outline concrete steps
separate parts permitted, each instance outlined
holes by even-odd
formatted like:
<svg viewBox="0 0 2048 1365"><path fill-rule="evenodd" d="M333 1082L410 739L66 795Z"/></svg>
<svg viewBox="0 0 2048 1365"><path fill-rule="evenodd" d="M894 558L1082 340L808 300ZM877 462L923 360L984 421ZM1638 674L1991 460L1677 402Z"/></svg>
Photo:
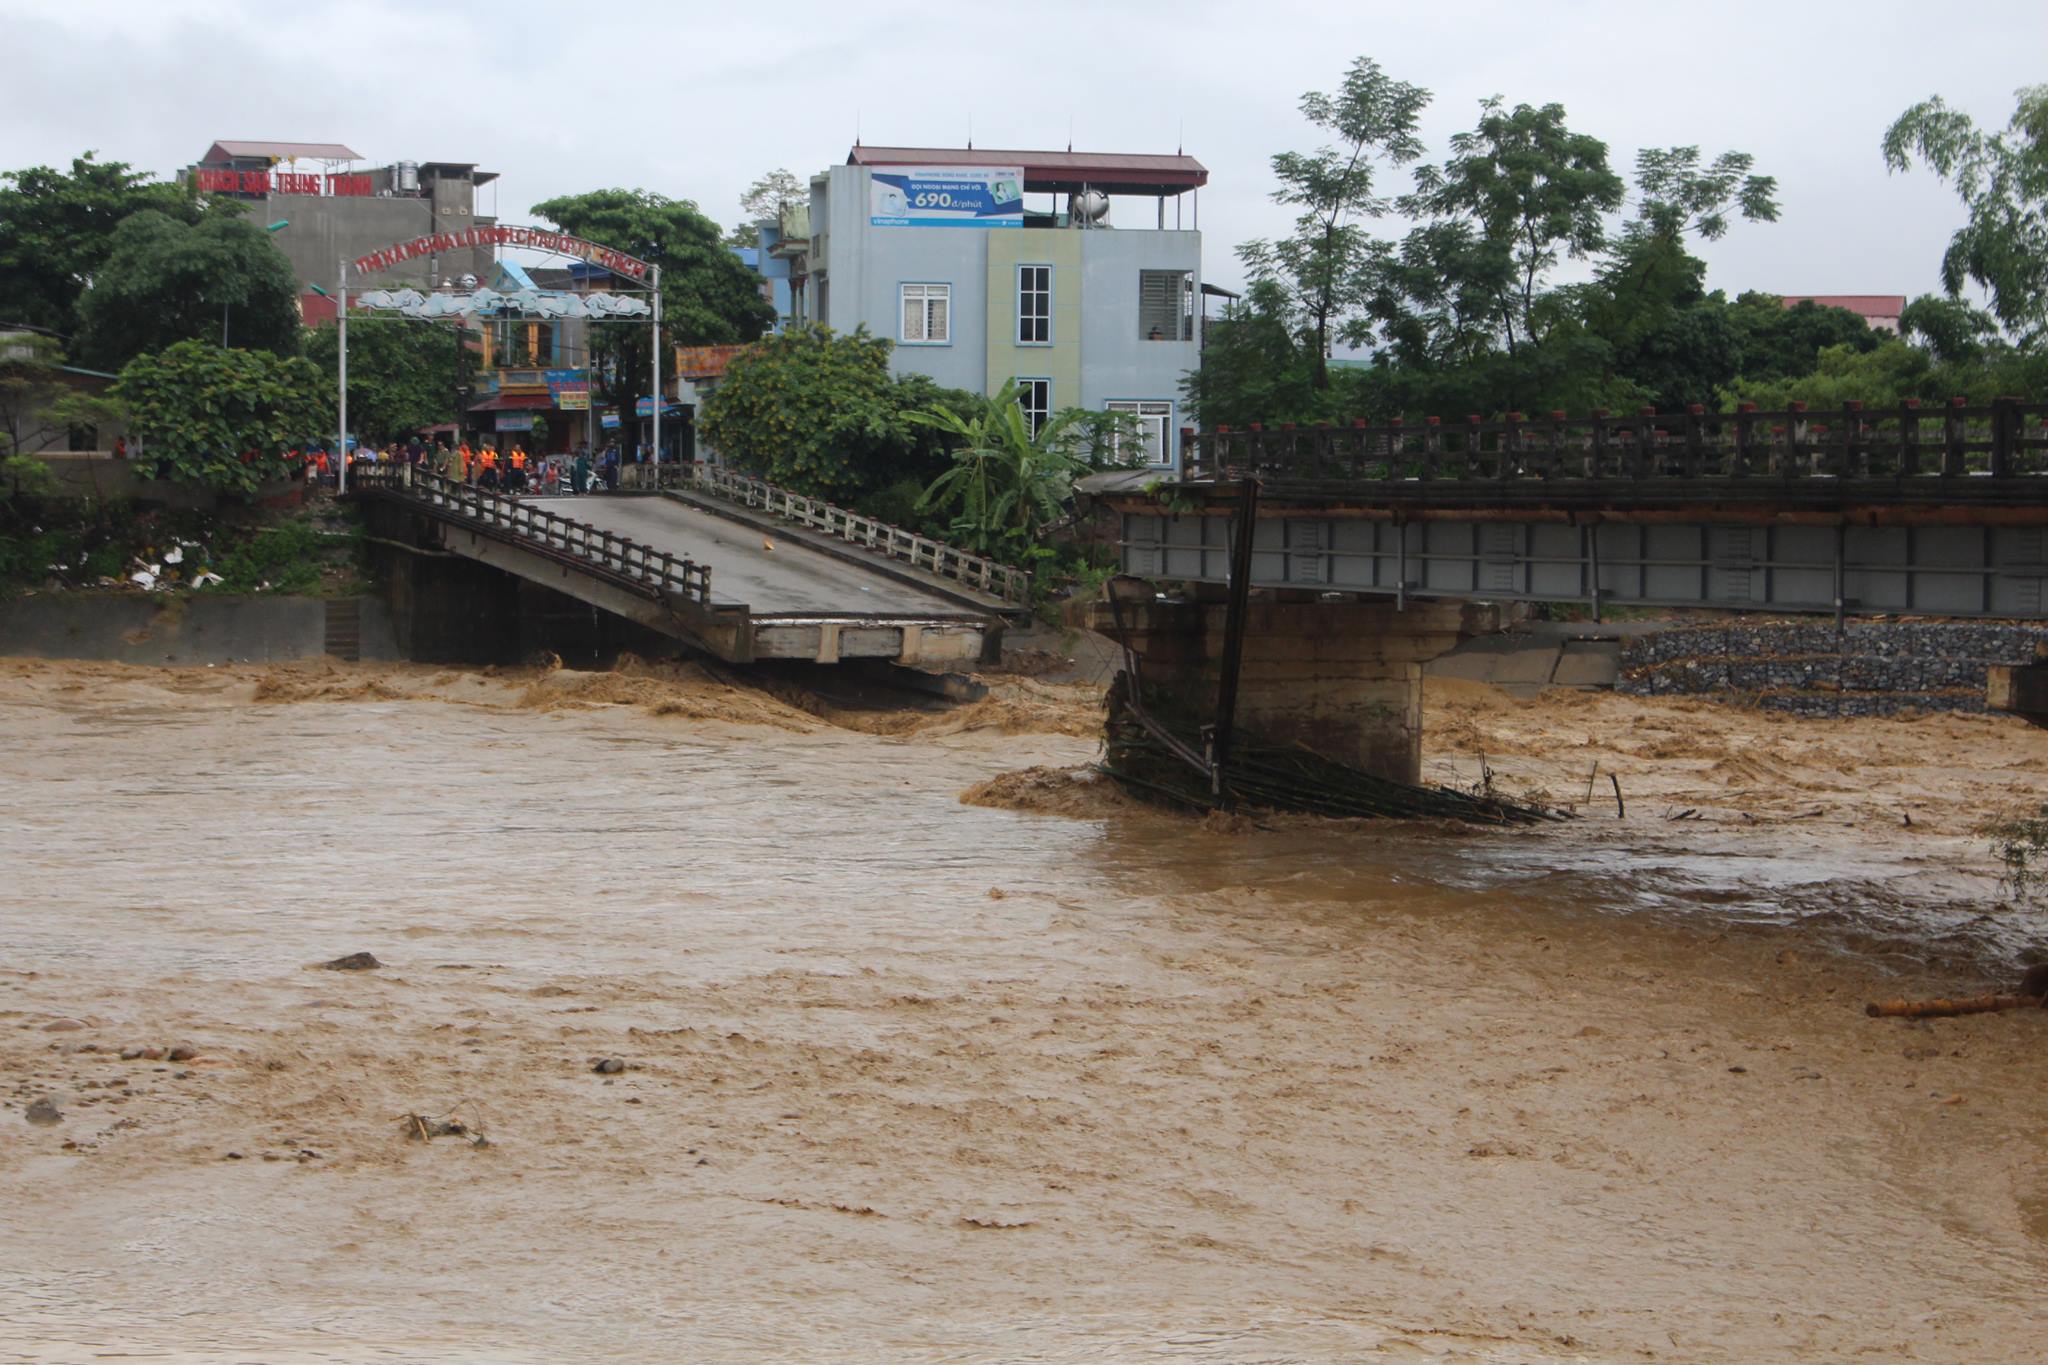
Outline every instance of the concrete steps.
<svg viewBox="0 0 2048 1365"><path fill-rule="evenodd" d="M324 638L324 653L346 662L360 661L362 652L362 632L360 600L354 597L328 599L325 605Z"/></svg>

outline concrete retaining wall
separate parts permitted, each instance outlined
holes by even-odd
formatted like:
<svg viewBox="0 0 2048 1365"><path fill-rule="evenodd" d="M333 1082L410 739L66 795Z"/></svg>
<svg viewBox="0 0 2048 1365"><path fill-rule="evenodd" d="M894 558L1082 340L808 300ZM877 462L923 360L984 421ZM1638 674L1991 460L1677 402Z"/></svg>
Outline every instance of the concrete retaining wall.
<svg viewBox="0 0 2048 1365"><path fill-rule="evenodd" d="M52 473L57 496L103 500L126 499L178 509L211 510L220 504L220 497L210 490L183 483L151 478L155 466L153 461L118 460L103 452L40 452L38 457ZM290 479L265 484L253 500L264 506L295 504L303 495L303 485Z"/></svg>
<svg viewBox="0 0 2048 1365"><path fill-rule="evenodd" d="M1910 710L1984 710L1986 671L1994 664L2029 664L2048 641L2048 628L2028 625L1870 622L1849 624L1839 634L1831 622L1673 629L1633 636L1624 645L1619 690L1638 695L1736 695L1752 697L1764 708L1809 715L1888 715Z"/></svg>
<svg viewBox="0 0 2048 1365"><path fill-rule="evenodd" d="M39 593L0 604L0 656L107 661L154 665L195 665L283 661L318 657L325 652L328 599L279 595L230 595L65 592ZM387 610L379 599L355 598L360 614L361 658L398 658Z"/></svg>

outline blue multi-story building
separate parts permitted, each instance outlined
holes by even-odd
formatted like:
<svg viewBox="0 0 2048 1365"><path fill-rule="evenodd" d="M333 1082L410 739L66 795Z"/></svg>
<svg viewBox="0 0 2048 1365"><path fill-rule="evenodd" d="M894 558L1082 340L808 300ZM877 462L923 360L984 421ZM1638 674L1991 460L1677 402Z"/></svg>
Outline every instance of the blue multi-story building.
<svg viewBox="0 0 2048 1365"><path fill-rule="evenodd" d="M861 326L895 343L892 365L954 387L992 395L1014 380L1034 423L1065 407L1127 413L1140 432L1130 463L1168 468L1177 460L1183 378L1198 365L1202 283L1197 197L1208 171L1186 155L1112 155L1091 153L855 146L844 163L814 177L801 249L785 217L760 259L786 262L790 303L785 318L814 320L845 332Z"/></svg>

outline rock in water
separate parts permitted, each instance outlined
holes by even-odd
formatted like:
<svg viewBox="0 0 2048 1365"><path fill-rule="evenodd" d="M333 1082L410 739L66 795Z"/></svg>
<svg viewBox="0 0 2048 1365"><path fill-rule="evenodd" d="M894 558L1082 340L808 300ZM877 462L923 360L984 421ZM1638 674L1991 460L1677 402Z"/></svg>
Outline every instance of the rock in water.
<svg viewBox="0 0 2048 1365"><path fill-rule="evenodd" d="M46 1096L37 1099L29 1105L25 1113L25 1117L29 1123L39 1126L52 1126L62 1121L62 1115L55 1102Z"/></svg>
<svg viewBox="0 0 2048 1365"><path fill-rule="evenodd" d="M622 1072L625 1068L624 1060L614 1057L604 1057L592 1059L591 1070L596 1074L616 1074Z"/></svg>
<svg viewBox="0 0 2048 1365"><path fill-rule="evenodd" d="M340 971L356 971L380 968L383 964L369 952L357 952L320 964L326 969Z"/></svg>
<svg viewBox="0 0 2048 1365"><path fill-rule="evenodd" d="M170 1048L166 1055L167 1060L174 1062L193 1060L199 1056L199 1051L196 1046L189 1043L182 1043Z"/></svg>

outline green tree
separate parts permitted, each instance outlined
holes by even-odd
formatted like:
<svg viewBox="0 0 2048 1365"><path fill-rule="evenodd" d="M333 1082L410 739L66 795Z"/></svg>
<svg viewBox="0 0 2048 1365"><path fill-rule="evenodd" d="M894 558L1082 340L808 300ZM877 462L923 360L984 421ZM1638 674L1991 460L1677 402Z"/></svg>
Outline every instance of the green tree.
<svg viewBox="0 0 2048 1365"><path fill-rule="evenodd" d="M349 416L352 430L374 440L382 440L455 419L456 387L474 374L475 356L450 326L407 319L352 314L349 327L348 388ZM338 329L330 324L306 329L305 355L331 388L337 369Z"/></svg>
<svg viewBox="0 0 2048 1365"><path fill-rule="evenodd" d="M957 411L956 396L920 375L898 379L888 371L892 342L870 336L864 328L847 335L816 325L794 327L760 340L736 355L700 414L700 432L726 461L794 490L844 501L898 481L921 464L919 429L905 419L908 411L941 403Z"/></svg>
<svg viewBox="0 0 2048 1365"><path fill-rule="evenodd" d="M1371 254L1366 305L1385 364L1374 378L1378 404L1397 404L1394 410L1445 415L1605 405L1639 396L1639 389L1614 374L1612 344L1586 321L1589 292L1583 286L1553 289L1549 276L1564 260L1599 256L1609 244L1604 218L1622 202L1623 182L1608 166L1606 143L1570 129L1561 105L1509 107L1497 96L1484 102L1476 128L1453 138L1446 161L1417 169L1415 191L1398 202L1414 225L1397 244L1382 244Z"/></svg>
<svg viewBox="0 0 2048 1365"><path fill-rule="evenodd" d="M1017 559L1032 557L1045 531L1063 516L1071 501L1074 480L1086 467L1073 451L1076 434L1086 414L1073 408L1051 415L1034 434L1019 400L1018 386L1013 380L969 418L945 408L909 412L909 422L941 432L952 446L953 466L932 483L920 499L920 508L949 516L952 538L967 548Z"/></svg>
<svg viewBox="0 0 2048 1365"><path fill-rule="evenodd" d="M1377 163L1404 164L1420 158L1424 147L1414 129L1431 95L1422 87L1390 79L1373 59L1355 58L1336 93L1311 92L1302 97L1301 111L1311 124L1332 136L1332 142L1312 152L1284 152L1272 158L1272 168L1280 184L1272 199L1301 209L1291 235L1275 240L1257 239L1241 245L1237 252L1253 282L1270 284L1287 303L1287 329L1300 333L1309 347L1315 388L1329 387L1328 359L1333 339L1364 303L1363 271L1372 247L1363 219L1384 214L1390 203L1373 189Z"/></svg>
<svg viewBox="0 0 2048 1365"><path fill-rule="evenodd" d="M126 218L113 233L111 252L80 301L78 351L88 364L115 370L134 357L188 339L220 340L225 332L229 344L294 356L300 343L299 286L289 261L263 229L240 218L212 215L190 225L152 210Z"/></svg>
<svg viewBox="0 0 2048 1365"><path fill-rule="evenodd" d="M171 477L224 492L249 496L266 481L288 475L284 452L317 440L334 425L331 385L306 359L257 350L229 349L187 339L129 361L111 392L129 408L132 429L145 440L149 456L168 466Z"/></svg>
<svg viewBox="0 0 2048 1365"><path fill-rule="evenodd" d="M1895 407L1902 399L1926 397L1933 364L1927 352L1894 338L1864 351L1844 344L1820 349L1813 369L1797 377L1743 378L1729 388L1724 397L1724 407L1748 401L1765 411L1784 411L1794 400L1817 410L1841 408L1849 400L1875 407Z"/></svg>
<svg viewBox="0 0 2048 1365"><path fill-rule="evenodd" d="M1998 324L1995 318L1959 299L1928 294L1916 298L1905 307L1899 319L1901 333L1915 338L1932 352L1937 361L1948 364L1970 364L1984 359L1998 341Z"/></svg>
<svg viewBox="0 0 2048 1365"><path fill-rule="evenodd" d="M1968 212L1968 221L1952 237L1942 261L1943 286L1950 297L1958 297L1967 281L1989 291L1993 315L2025 345L2039 344L2048 328L2048 84L2018 90L2017 106L2005 132L1987 134L1937 96L1912 106L1886 130L1881 147L1887 165L1895 173L1907 171L1918 160L1956 189Z"/></svg>
<svg viewBox="0 0 2048 1365"><path fill-rule="evenodd" d="M1303 216L1288 243L1253 242L1240 249L1254 281L1245 298L1210 329L1200 369L1183 384L1190 407L1205 425L1446 416L1709 403L1745 373L1795 377L1812 371L1822 346L1877 344L1853 314L1784 308L1774 296L1730 302L1706 291L1706 268L1690 244L1723 236L1739 220L1770 222L1778 215L1775 179L1757 174L1750 154L1730 151L1707 159L1696 145L1645 149L1635 159L1632 190L1610 165L1607 143L1571 128L1564 107L1485 100L1475 127L1452 138L1445 158L1416 168L1414 190L1390 202L1372 193L1372 164L1422 159L1412 126L1428 92L1388 82L1370 62L1360 61L1347 88L1356 117L1336 118L1343 102L1311 95L1310 114L1343 123L1354 140L1310 157L1276 157L1284 200L1324 206ZM1409 221L1398 239L1374 240L1358 222L1392 208ZM1330 368L1325 358L1331 340L1366 353L1369 363ZM1575 260L1595 264L1591 279L1559 284L1553 278Z"/></svg>
<svg viewBox="0 0 2048 1365"><path fill-rule="evenodd" d="M209 211L238 214L240 205L198 199L182 185L162 182L121 162L100 162L89 152L73 160L68 171L42 165L0 174L0 321L28 324L67 334L73 332L77 303L110 254L116 226L135 213L149 209L185 223L196 222Z"/></svg>
<svg viewBox="0 0 2048 1365"><path fill-rule="evenodd" d="M1447 225L1459 231L1456 259L1470 292L1484 301L1487 316L1510 355L1523 343L1540 339L1537 306L1540 285L1561 260L1587 258L1606 245L1605 215L1621 205L1625 184L1609 167L1605 142L1569 130L1561 104L1506 106L1497 95L1483 102L1478 126L1451 139L1451 155L1443 165L1418 168L1416 193L1401 200L1409 216L1433 218L1439 235Z"/></svg>
<svg viewBox="0 0 2048 1365"><path fill-rule="evenodd" d="M1763 382L1804 377L1816 369L1821 351L1841 346L1860 353L1875 350L1886 338L1870 329L1860 316L1844 309L1820 306L1807 299L1788 308L1778 295L1747 291L1738 297L1729 315L1740 339L1741 356L1739 372L1745 379Z"/></svg>
<svg viewBox="0 0 2048 1365"><path fill-rule="evenodd" d="M17 453L30 448L41 449L60 428L51 416L51 407L64 392L60 367L65 363L61 341L38 333L22 332L0 336L0 455Z"/></svg>
<svg viewBox="0 0 2048 1365"><path fill-rule="evenodd" d="M1323 413L1332 390L1317 388L1313 334L1305 337L1290 326L1288 301L1280 285L1268 279L1251 284L1243 298L1228 305L1221 318L1210 324L1198 368L1185 376L1183 390L1194 418L1209 427L1316 420Z"/></svg>
<svg viewBox="0 0 2048 1365"><path fill-rule="evenodd" d="M31 502L52 493L56 487L56 480L47 463L32 456L0 454L0 508L6 508L10 503ZM6 542L11 539L0 526L0 561L11 565L16 556L7 552Z"/></svg>
<svg viewBox="0 0 2048 1365"><path fill-rule="evenodd" d="M664 344L690 346L750 342L774 321L774 310L760 292L761 280L726 246L719 228L690 202L638 190L609 189L553 199L534 206L534 213L570 233L660 266ZM651 378L651 326L641 322L593 323L589 329L591 356L603 398L628 414L648 391Z"/></svg>
<svg viewBox="0 0 2048 1365"><path fill-rule="evenodd" d="M733 245L750 247L758 245L758 223L767 220L779 220L786 209L796 204L808 202L810 187L788 170L779 168L768 172L752 183L739 199L744 217L727 240Z"/></svg>
<svg viewBox="0 0 2048 1365"><path fill-rule="evenodd" d="M1697 146L1644 149L1637 154L1634 176L1636 211L1613 242L1598 273L1597 286L1584 292L1585 324L1613 347L1615 373L1640 387L1648 402L1667 412L1715 401L1717 391L1737 378L1742 362L1742 340L1723 295L1705 293L1706 264L1689 250L1690 239L1719 240L1737 217L1754 222L1775 222L1779 212L1774 178L1754 174L1749 153L1725 152L1706 164Z"/></svg>

